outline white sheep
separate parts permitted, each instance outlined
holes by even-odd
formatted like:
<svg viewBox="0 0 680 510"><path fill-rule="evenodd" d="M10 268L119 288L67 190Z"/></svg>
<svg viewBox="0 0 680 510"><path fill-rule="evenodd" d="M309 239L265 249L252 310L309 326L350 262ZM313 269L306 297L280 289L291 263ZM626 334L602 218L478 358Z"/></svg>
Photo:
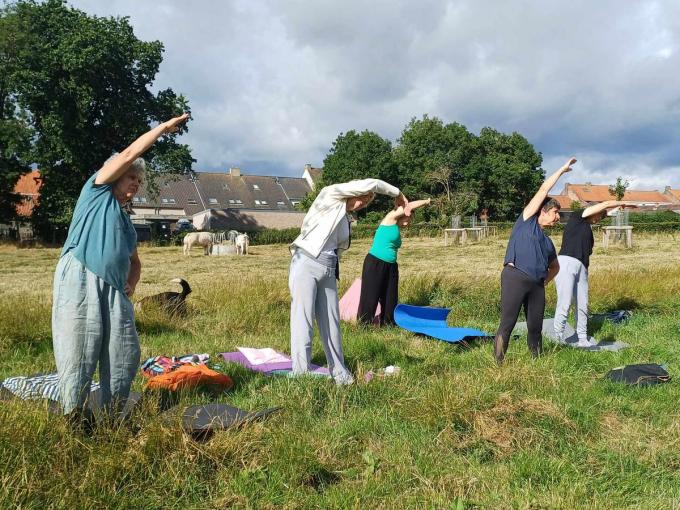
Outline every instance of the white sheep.
<svg viewBox="0 0 680 510"><path fill-rule="evenodd" d="M188 234L184 237L183 244L183 251L184 255L189 255L191 249L194 244L197 244L204 247L204 255L209 255L214 241L214 238L212 234L208 232L193 232Z"/></svg>
<svg viewBox="0 0 680 510"><path fill-rule="evenodd" d="M236 238L235 242L237 255L247 255L249 246L249 235L245 234L239 234Z"/></svg>

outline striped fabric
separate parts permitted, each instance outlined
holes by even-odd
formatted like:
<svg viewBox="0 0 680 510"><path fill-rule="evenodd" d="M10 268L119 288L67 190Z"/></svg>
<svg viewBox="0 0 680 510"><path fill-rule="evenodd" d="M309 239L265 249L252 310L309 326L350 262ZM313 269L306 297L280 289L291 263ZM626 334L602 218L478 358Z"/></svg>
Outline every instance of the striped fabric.
<svg viewBox="0 0 680 510"><path fill-rule="evenodd" d="M21 376L6 378L0 385L9 391L15 396L25 400L32 399L39 399L43 398L55 401L59 401L59 377L57 373L52 374L27 377ZM91 384L91 391L95 391L100 387L99 383L93 381Z"/></svg>

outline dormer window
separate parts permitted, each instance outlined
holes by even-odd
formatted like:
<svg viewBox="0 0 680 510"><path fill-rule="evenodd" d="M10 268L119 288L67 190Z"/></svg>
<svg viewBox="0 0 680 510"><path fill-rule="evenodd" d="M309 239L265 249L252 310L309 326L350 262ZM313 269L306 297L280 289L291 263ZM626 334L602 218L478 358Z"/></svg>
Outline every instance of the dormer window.
<svg viewBox="0 0 680 510"><path fill-rule="evenodd" d="M260 189L259 185L255 184L251 185L253 186L253 190L260 191Z"/></svg>

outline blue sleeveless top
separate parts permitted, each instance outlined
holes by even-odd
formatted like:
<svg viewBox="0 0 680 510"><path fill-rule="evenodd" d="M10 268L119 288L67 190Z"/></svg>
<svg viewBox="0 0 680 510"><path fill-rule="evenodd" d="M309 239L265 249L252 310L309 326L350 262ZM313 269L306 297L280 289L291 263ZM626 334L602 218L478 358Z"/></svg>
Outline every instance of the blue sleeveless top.
<svg viewBox="0 0 680 510"><path fill-rule="evenodd" d="M505 256L504 265L511 263L519 270L537 281L542 281L546 279L548 265L557 257L556 250L551 240L538 225L538 214L534 215L525 221L521 213L512 230Z"/></svg>
<svg viewBox="0 0 680 510"><path fill-rule="evenodd" d="M69 252L88 269L116 289L123 292L130 268L130 258L135 249L137 240L136 232L130 219L113 195L112 184L95 185L96 172L83 187L75 208L67 239L61 254L61 258Z"/></svg>

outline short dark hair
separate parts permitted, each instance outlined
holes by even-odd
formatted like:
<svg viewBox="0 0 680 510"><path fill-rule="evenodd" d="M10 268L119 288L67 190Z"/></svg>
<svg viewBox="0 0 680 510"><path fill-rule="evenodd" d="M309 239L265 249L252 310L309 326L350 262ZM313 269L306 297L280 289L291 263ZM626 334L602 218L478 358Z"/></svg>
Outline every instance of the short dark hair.
<svg viewBox="0 0 680 510"><path fill-rule="evenodd" d="M544 212L548 212L552 209L557 209L558 211L562 208L561 207L560 203L555 199L554 198L546 197L543 201L541 206L541 210Z"/></svg>

